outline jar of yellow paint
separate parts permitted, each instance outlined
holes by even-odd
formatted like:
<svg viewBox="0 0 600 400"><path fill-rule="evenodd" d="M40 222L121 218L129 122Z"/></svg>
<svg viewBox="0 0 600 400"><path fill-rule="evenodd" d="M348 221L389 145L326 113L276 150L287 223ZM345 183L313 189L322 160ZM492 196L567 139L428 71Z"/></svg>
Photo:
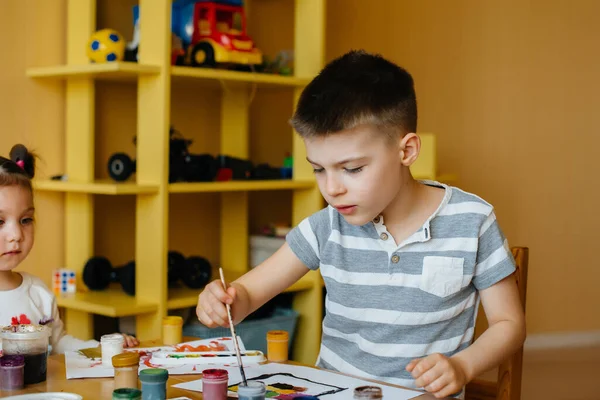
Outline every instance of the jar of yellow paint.
<svg viewBox="0 0 600 400"><path fill-rule="evenodd" d="M273 330L267 332L267 357L269 361L278 362L283 362L288 360L288 347L289 335L287 331L281 330Z"/></svg>
<svg viewBox="0 0 600 400"><path fill-rule="evenodd" d="M126 352L124 353L118 354L112 357L112 364L114 368L114 389L127 388L138 388L138 376L140 356L138 352Z"/></svg>
<svg viewBox="0 0 600 400"><path fill-rule="evenodd" d="M164 345L173 345L178 344L182 342L182 334L183 318L179 316L167 316L163 318L162 325L162 339Z"/></svg>

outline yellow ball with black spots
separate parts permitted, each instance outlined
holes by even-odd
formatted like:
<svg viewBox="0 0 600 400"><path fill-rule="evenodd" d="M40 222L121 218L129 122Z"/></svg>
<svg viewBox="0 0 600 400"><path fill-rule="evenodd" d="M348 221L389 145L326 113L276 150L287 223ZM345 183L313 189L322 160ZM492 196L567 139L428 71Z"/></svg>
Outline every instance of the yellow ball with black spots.
<svg viewBox="0 0 600 400"><path fill-rule="evenodd" d="M90 60L95 63L101 63L121 61L124 59L125 45L125 41L121 34L115 30L111 29L103 29L93 33L88 42L87 51L87 55Z"/></svg>

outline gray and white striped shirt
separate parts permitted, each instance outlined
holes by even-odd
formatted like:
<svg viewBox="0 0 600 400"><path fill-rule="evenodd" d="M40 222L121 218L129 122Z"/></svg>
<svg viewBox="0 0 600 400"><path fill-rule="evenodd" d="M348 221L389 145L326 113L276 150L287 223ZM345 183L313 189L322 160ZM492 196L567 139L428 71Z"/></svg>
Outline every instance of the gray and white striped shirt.
<svg viewBox="0 0 600 400"><path fill-rule="evenodd" d="M318 363L320 367L415 388L414 380L404 367L413 359L439 352L449 357L469 346L472 341L479 300L479 292L515 272L514 261L506 240L497 222L492 206L477 196L437 182L427 181L423 183L445 188L445 195L440 205L420 229L398 245L388 233L382 216L363 226L350 225L333 207L327 207L304 220L288 234L287 241L293 252L311 269L320 269L326 285L326 311Z"/></svg>

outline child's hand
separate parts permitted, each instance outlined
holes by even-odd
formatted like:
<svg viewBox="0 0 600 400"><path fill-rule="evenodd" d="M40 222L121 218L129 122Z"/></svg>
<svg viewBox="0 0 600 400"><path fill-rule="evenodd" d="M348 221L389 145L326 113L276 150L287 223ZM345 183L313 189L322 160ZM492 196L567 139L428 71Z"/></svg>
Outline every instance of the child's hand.
<svg viewBox="0 0 600 400"><path fill-rule="evenodd" d="M436 353L420 359L413 360L407 365L406 370L411 373L418 388L423 388L428 392L432 393L436 398L442 398L460 392L467 382L467 378L464 369L456 359L446 357L446 356Z"/></svg>
<svg viewBox="0 0 600 400"><path fill-rule="evenodd" d="M237 293L235 288L230 286L225 292L221 280L215 280L206 286L199 296L196 312L200 322L209 328L220 327L229 327L227 312L225 304L231 304L235 301Z"/></svg>
<svg viewBox="0 0 600 400"><path fill-rule="evenodd" d="M124 341L124 347L128 348L133 347L137 347L139 344L139 340L133 336L128 335L123 333Z"/></svg>

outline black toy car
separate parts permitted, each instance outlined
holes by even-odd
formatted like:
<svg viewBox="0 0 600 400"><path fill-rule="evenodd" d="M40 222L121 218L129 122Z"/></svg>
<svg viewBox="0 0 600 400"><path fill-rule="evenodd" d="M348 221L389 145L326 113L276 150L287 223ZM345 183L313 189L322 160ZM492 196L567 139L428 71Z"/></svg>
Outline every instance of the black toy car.
<svg viewBox="0 0 600 400"><path fill-rule="evenodd" d="M192 141L188 139L183 138L179 132L171 127L170 132L169 157L169 182L195 182L212 181L216 175L217 171L217 163L214 157L208 154L202 154L196 155L189 153L188 148ZM125 153L120 152L112 155L108 161L108 171L109 175L113 180L121 182L127 180L136 170L136 161Z"/></svg>

